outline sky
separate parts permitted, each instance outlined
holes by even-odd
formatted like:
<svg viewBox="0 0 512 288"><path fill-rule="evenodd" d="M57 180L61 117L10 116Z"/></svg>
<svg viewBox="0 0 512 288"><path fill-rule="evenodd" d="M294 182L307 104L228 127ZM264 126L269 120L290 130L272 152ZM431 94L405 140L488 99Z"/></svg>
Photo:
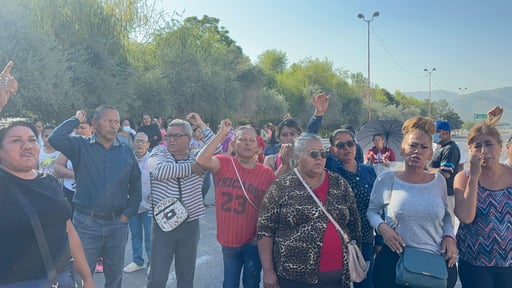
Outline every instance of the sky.
<svg viewBox="0 0 512 288"><path fill-rule="evenodd" d="M404 92L429 91L429 76L425 69L437 68L431 74L431 89L451 91L460 94L462 88L466 94L476 91L512 86L512 15L512 0L481 1L477 0L433 0L427 1L409 0L298 0L162 0L165 10L183 13L184 17L208 15L219 19L220 25L227 29L231 38L242 48L244 53L255 63L258 56L267 50L276 49L286 53L289 65L308 58L331 60L335 68L368 75L368 24L356 16L361 12L368 20L376 10L381 14L370 23L370 78L372 83L393 93L398 90Z"/></svg>

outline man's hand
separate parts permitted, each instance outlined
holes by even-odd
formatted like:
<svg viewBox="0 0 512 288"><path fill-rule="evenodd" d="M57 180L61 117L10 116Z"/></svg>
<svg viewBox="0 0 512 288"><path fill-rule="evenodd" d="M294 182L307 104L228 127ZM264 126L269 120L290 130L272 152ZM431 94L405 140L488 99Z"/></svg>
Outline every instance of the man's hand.
<svg viewBox="0 0 512 288"><path fill-rule="evenodd" d="M123 214L121 214L119 218L119 222L120 221L124 223L128 223L129 222L129 218Z"/></svg>
<svg viewBox="0 0 512 288"><path fill-rule="evenodd" d="M193 125L191 126L196 126L202 129L207 127L206 126L206 125L200 116L200 115L194 112L187 114L186 119Z"/></svg>
<svg viewBox="0 0 512 288"><path fill-rule="evenodd" d="M75 115L76 117L80 122L81 123L86 123L87 121L87 112L86 114L85 110L78 110Z"/></svg>

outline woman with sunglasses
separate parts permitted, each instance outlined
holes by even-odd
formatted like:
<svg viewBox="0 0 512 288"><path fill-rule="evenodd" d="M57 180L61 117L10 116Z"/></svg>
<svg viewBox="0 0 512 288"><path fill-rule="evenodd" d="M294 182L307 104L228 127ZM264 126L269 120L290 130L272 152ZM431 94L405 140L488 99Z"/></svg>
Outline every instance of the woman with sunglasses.
<svg viewBox="0 0 512 288"><path fill-rule="evenodd" d="M266 151L266 156L263 163L266 166L272 169L278 177L290 170L290 166L289 162L290 158L293 153L293 143L302 132L302 130L296 120L289 118L279 123L277 131L277 138L280 143L272 147ZM329 103L329 97L326 93L322 92L313 96L312 100L315 107L315 113L308 124L307 131L308 133L317 134L320 129L324 115Z"/></svg>
<svg viewBox="0 0 512 288"><path fill-rule="evenodd" d="M367 215L370 223L383 238L385 244L375 258L375 263L372 277L374 287L380 288L406 287L396 284L395 277L396 265L405 246L444 256L448 273L447 288L455 287L457 278L457 270L455 265L458 255L453 226L447 200L447 188L445 178L439 173L425 170L425 166L433 157L432 136L437 130L432 119L423 117L415 117L406 121L401 128L404 136L400 149L404 159L404 168L397 171L383 171L377 178L374 184L370 199ZM384 220L381 215L384 209L387 213Z"/></svg>
<svg viewBox="0 0 512 288"><path fill-rule="evenodd" d="M310 189L349 237L361 245L361 223L355 199L349 185L342 177L324 169L327 153L323 147L322 139L316 135L307 133L296 139L293 158L297 160L297 169L277 179L264 196L258 219L258 248L263 270L263 283L265 288L295 288L350 287L350 280L347 257L342 255L348 252L347 243L341 238L334 225L323 212L310 193ZM299 176L305 180L304 185Z"/></svg>
<svg viewBox="0 0 512 288"><path fill-rule="evenodd" d="M371 166L356 162L356 144L352 131L345 129L338 129L332 133L329 140L331 145L327 158L325 168L328 170L341 176L348 182L355 197L361 222L362 244L362 253L369 267L368 277L360 283L354 283L354 288L367 287L372 287L372 283L371 275L373 266L374 252L374 233L366 215L371 193L376 176L374 169Z"/></svg>

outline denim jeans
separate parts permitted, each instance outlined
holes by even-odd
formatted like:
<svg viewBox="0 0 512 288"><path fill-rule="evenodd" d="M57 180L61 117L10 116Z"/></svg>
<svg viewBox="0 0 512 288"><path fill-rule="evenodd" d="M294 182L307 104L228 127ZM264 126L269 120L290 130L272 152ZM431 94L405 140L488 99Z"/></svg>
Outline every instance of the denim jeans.
<svg viewBox="0 0 512 288"><path fill-rule="evenodd" d="M242 282L244 288L258 288L260 283L261 275L261 264L256 244L248 243L240 247L230 247L222 246L223 259L224 265L224 275L223 288L240 288L240 275L242 271Z"/></svg>
<svg viewBox="0 0 512 288"><path fill-rule="evenodd" d="M143 250L143 241L146 254L148 258L148 263L150 263L150 252L151 230L151 225L152 219L150 215L148 210L137 214L131 217L129 223L129 227L131 235L132 254L133 262L140 266L144 266Z"/></svg>
<svg viewBox="0 0 512 288"><path fill-rule="evenodd" d="M81 240L89 267L93 274L98 257L103 257L104 272L105 280L105 287L110 288L122 288L122 283L125 249L128 237L128 223L121 222L119 219L107 220L103 220L82 214L75 210L73 218L73 223Z"/></svg>
<svg viewBox="0 0 512 288"><path fill-rule="evenodd" d="M373 243L362 243L362 247L361 251L365 260L367 264L367 266L369 262L369 267L368 271L367 276L362 282L357 283L353 283L354 288L373 288L372 276L373 272L374 256L374 247Z"/></svg>
<svg viewBox="0 0 512 288"><path fill-rule="evenodd" d="M170 268L175 256L176 259L175 264L175 268L177 284L176 288L192 288L194 280L197 249L200 234L199 229L199 219L190 221L186 221L172 231L166 232L162 231L158 225L153 221L151 245L151 267L148 281L147 288L161 288L166 286L168 279Z"/></svg>

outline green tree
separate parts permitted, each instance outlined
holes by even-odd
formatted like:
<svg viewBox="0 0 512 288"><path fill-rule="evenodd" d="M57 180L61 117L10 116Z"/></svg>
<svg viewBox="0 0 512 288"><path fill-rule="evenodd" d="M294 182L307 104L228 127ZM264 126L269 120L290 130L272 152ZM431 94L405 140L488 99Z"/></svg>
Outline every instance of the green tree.
<svg viewBox="0 0 512 288"><path fill-rule="evenodd" d="M34 29L33 18L34 12L29 0L21 0L16 2L8 1L2 4L0 11L0 26L4 27L0 43L1 66L6 64L8 60L13 60L15 64L12 72L19 82L18 96L12 97L3 113L3 116L38 118L46 122L57 122L69 116L66 111L74 109L78 106L82 106L83 101L78 89L71 84L71 74L68 69L67 61L68 51L61 49L55 41Z"/></svg>

